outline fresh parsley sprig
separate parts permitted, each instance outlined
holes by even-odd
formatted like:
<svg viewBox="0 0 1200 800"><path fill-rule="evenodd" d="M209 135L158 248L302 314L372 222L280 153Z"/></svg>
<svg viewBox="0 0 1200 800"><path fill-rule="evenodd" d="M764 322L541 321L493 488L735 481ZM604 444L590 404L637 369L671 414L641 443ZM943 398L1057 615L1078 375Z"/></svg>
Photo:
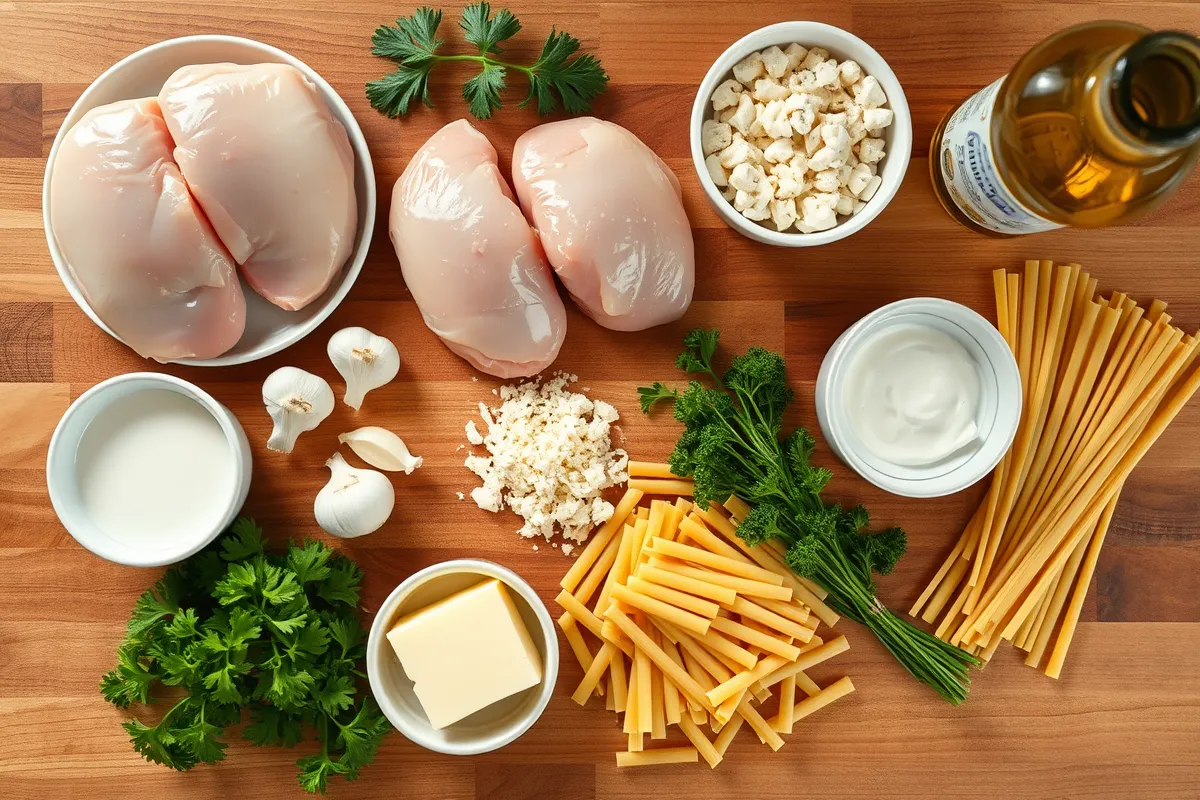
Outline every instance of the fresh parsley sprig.
<svg viewBox="0 0 1200 800"><path fill-rule="evenodd" d="M362 570L318 541L290 544L284 555L268 552L260 528L250 519L239 519L217 543L174 568L136 601L124 641L117 650L118 665L101 679L102 696L119 707L153 703L156 684L181 688L185 694L152 726L134 719L123 723L135 749L149 761L180 770L224 760L226 745L221 739L227 727L241 721L246 708L250 720L243 736L255 744L291 747L300 742L306 730L315 729L321 750L298 761L300 785L308 791L324 793L330 776L341 775L351 781L372 758L389 725L368 694L357 691L365 634L356 613Z"/></svg>
<svg viewBox="0 0 1200 800"><path fill-rule="evenodd" d="M598 59L590 54L577 54L580 42L568 33L552 29L535 63L527 66L499 60L493 57L504 52L500 45L521 31L520 21L507 9L501 9L493 16L488 2L480 2L464 9L459 21L465 39L477 49L477 54L446 55L439 52L445 42L437 36L443 11L420 7L409 17L399 17L394 26L381 25L372 37L374 55L390 59L398 65L396 70L366 85L366 93L372 107L393 118L406 114L417 100L432 108L429 86L429 75L438 64L453 61L477 62L481 70L463 86L462 93L473 116L486 120L502 106L509 70L523 73L531 87L521 106L533 103L541 116L552 113L561 105L568 113L581 114L590 110L591 102L604 91L608 78Z"/></svg>

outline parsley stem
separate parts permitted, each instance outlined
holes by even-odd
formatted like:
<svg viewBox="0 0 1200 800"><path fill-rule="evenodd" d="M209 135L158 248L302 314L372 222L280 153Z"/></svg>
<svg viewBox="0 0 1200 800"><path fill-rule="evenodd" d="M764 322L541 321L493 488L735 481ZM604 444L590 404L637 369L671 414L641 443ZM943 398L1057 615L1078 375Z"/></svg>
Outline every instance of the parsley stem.
<svg viewBox="0 0 1200 800"><path fill-rule="evenodd" d="M512 63L499 61L483 55L452 55L446 56L434 54L433 58L438 61L446 62L453 61L468 61L480 63L487 65L520 71L528 75L533 75L533 69L530 67Z"/></svg>

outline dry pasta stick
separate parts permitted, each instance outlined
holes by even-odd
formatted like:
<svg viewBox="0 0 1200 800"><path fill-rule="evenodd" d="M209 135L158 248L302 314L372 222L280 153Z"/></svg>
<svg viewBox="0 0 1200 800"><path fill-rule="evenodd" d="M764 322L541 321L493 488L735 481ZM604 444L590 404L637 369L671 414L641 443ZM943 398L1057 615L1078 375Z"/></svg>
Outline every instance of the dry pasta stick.
<svg viewBox="0 0 1200 800"><path fill-rule="evenodd" d="M634 661L634 669L637 681L637 733L651 733L653 721L653 704L651 670L651 663L645 651L639 648L635 648Z"/></svg>
<svg viewBox="0 0 1200 800"><path fill-rule="evenodd" d="M714 747L721 756L725 754L729 745L733 740L745 721L740 715L735 715L728 723L724 725L714 742Z"/></svg>
<svg viewBox="0 0 1200 800"><path fill-rule="evenodd" d="M581 603L587 604L598 587L606 580L617 557L621 541L616 537L612 537L602 553L586 576L573 593Z"/></svg>
<svg viewBox="0 0 1200 800"><path fill-rule="evenodd" d="M795 696L797 684L797 677L793 674L782 681L780 687L780 694L779 711L776 717L772 722L772 727L779 733L792 734L794 725L794 714Z"/></svg>
<svg viewBox="0 0 1200 800"><path fill-rule="evenodd" d="M715 768L722 760L722 756L696 724L688 716L680 719L679 727L698 752L705 760L711 768Z"/></svg>
<svg viewBox="0 0 1200 800"><path fill-rule="evenodd" d="M665 463L638 461L631 460L628 463L628 473L632 477L675 479L678 477L671 472L669 465Z"/></svg>
<svg viewBox="0 0 1200 800"><path fill-rule="evenodd" d="M756 656L730 640L722 636L714 630L709 630L704 634L696 638L699 642L716 655L723 656L744 668L749 669L754 667L757 662Z"/></svg>
<svg viewBox="0 0 1200 800"><path fill-rule="evenodd" d="M611 689L610 694L613 700L615 712L622 713L626 711L628 694L628 680L625 668L624 655L618 650L612 657L610 665L610 683Z"/></svg>
<svg viewBox="0 0 1200 800"><path fill-rule="evenodd" d="M661 740L666 738L665 695L665 682L662 672L655 668L651 668L651 697L652 713L651 740Z"/></svg>
<svg viewBox="0 0 1200 800"><path fill-rule="evenodd" d="M557 603L580 624L586 628L594 635L603 641L612 641L627 655L632 656L632 647L627 643L603 634L603 624L595 615L568 592L562 590L556 598Z"/></svg>
<svg viewBox="0 0 1200 800"><path fill-rule="evenodd" d="M801 670L793 676L796 681L796 686L807 695L811 697L817 694L821 691L820 687Z"/></svg>
<svg viewBox="0 0 1200 800"><path fill-rule="evenodd" d="M711 677L703 670L689 653L684 650L682 657L687 673L705 690L713 684ZM708 718L708 714L698 703L694 703L689 700L689 717L697 724L703 724Z"/></svg>
<svg viewBox="0 0 1200 800"><path fill-rule="evenodd" d="M661 538L672 540L676 539L679 529L680 522L685 517L692 507L692 503L683 497L679 497L671 508L672 512L670 516L664 523L661 535Z"/></svg>
<svg viewBox="0 0 1200 800"><path fill-rule="evenodd" d="M838 681L823 689L819 694L803 699L794 706L793 713L793 721L798 721L842 697L853 692L855 688L849 677L842 677Z"/></svg>
<svg viewBox="0 0 1200 800"><path fill-rule="evenodd" d="M744 519L749 515L751 508L749 505L735 495L731 495L722 505L732 516L738 519Z"/></svg>
<svg viewBox="0 0 1200 800"><path fill-rule="evenodd" d="M687 746L657 748L635 752L616 751L616 766L621 768L698 762L699 753L695 747Z"/></svg>
<svg viewBox="0 0 1200 800"><path fill-rule="evenodd" d="M653 643L644 631L630 620L620 609L614 606L608 610L607 615L633 642L637 648L644 650L649 658L669 677L684 694L695 700L707 711L711 709L704 692L692 677L671 660L662 649Z"/></svg>
<svg viewBox="0 0 1200 800"><path fill-rule="evenodd" d="M646 542L653 540L660 535L666 514L671 507L668 503L660 500L653 500L651 504L646 527L641 537L635 541L635 549L631 556L630 571L635 570L638 564L646 558L645 551Z"/></svg>
<svg viewBox="0 0 1200 800"><path fill-rule="evenodd" d="M626 588L630 591L661 601L710 619L716 617L720 608L717 604L707 600L647 581L637 576L631 576L627 581Z"/></svg>
<svg viewBox="0 0 1200 800"><path fill-rule="evenodd" d="M813 630L807 627L768 609L745 598L737 597L733 603L724 607L739 614L744 618L752 620L765 626L771 630L799 640L803 643L809 642L813 634Z"/></svg>
<svg viewBox="0 0 1200 800"><path fill-rule="evenodd" d="M711 622L708 618L681 609L651 597L636 593L625 586L617 585L613 587L612 597L624 604L658 618L664 619L684 630L702 635L708 632Z"/></svg>
<svg viewBox="0 0 1200 800"><path fill-rule="evenodd" d="M560 582L560 587L566 591L573 592L589 569L601 554L611 538L619 532L625 519L642 497L642 492L634 489L627 489L624 495L618 503L612 517L600 527Z"/></svg>
<svg viewBox="0 0 1200 800"><path fill-rule="evenodd" d="M640 754L644 748L644 736L641 732L627 733L627 753L634 754Z"/></svg>
<svg viewBox="0 0 1200 800"><path fill-rule="evenodd" d="M648 495L687 496L692 496L694 491L694 484L693 480L676 479L662 480L664 479L631 478L628 484L631 489L636 489Z"/></svg>
<svg viewBox="0 0 1200 800"><path fill-rule="evenodd" d="M1046 675L1055 679L1059 678L1072 641L1098 559L1098 556L1113 516L1120 492L1118 491L1106 506L1088 547L1084 562L1056 642L1045 671Z"/></svg>
<svg viewBox="0 0 1200 800"><path fill-rule="evenodd" d="M779 586L783 586L783 578L775 573L760 567L710 552L704 549L656 538L653 543L653 549L658 554L687 561L741 578ZM681 527L686 531L687 519Z"/></svg>
<svg viewBox="0 0 1200 800"><path fill-rule="evenodd" d="M595 690L600 678L608 667L614 648L610 643L604 643L575 692L573 693L572 698L577 704L584 706Z"/></svg>
<svg viewBox="0 0 1200 800"><path fill-rule="evenodd" d="M768 652L782 657L788 660L793 660L799 657L800 653L797 647L774 637L762 633L744 624L719 616L710 622L712 628Z"/></svg>
<svg viewBox="0 0 1200 800"><path fill-rule="evenodd" d="M809 608L795 601L785 602L763 598L755 598L752 602L756 605L768 610L777 615L814 630L819 625L820 620L812 616Z"/></svg>
<svg viewBox="0 0 1200 800"><path fill-rule="evenodd" d="M665 570L646 564L639 568L637 577L643 581L652 583L686 593L719 602L732 603L738 598L736 592L732 589Z"/></svg>
<svg viewBox="0 0 1200 800"><path fill-rule="evenodd" d="M646 538L646 532L649 526L648 510L646 518L639 517L634 525L634 534L630 554L630 560L623 574L628 575L637 564ZM639 509L639 513L644 510L646 509Z"/></svg>
<svg viewBox="0 0 1200 800"><path fill-rule="evenodd" d="M626 710L622 726L622 731L627 734L639 734L641 726L639 719L639 711L640 705L638 697L639 687L636 657L631 662L628 672L628 682ZM639 744L642 740L638 738Z"/></svg>
<svg viewBox="0 0 1200 800"><path fill-rule="evenodd" d="M738 712L758 735L761 741L768 745L773 751L777 751L783 746L784 742L765 720L751 705L748 699L743 699L738 708Z"/></svg>
<svg viewBox="0 0 1200 800"><path fill-rule="evenodd" d="M1061 575L1050 598L1046 612L1029 649L1029 655L1026 659L1026 664L1035 668L1039 666L1064 605L1076 578L1080 567L1094 533L1086 538L1077 545Z"/></svg>
<svg viewBox="0 0 1200 800"><path fill-rule="evenodd" d="M594 659L578 629L578 625L574 618L565 613L557 619L557 623L562 630L574 655L585 675L591 667ZM604 695L603 684L598 684L597 689L597 695Z"/></svg>
<svg viewBox="0 0 1200 800"><path fill-rule="evenodd" d="M707 692L708 700L715 706L747 689L754 683L758 682L771 673L788 663L788 659L781 656L771 656L761 660L753 668L738 673Z"/></svg>
<svg viewBox="0 0 1200 800"><path fill-rule="evenodd" d="M659 556L652 555L647 563L653 567L733 590L737 594L749 597L762 597L784 601L792 600L792 590L784 586L741 578L723 573L706 570L684 563Z"/></svg>

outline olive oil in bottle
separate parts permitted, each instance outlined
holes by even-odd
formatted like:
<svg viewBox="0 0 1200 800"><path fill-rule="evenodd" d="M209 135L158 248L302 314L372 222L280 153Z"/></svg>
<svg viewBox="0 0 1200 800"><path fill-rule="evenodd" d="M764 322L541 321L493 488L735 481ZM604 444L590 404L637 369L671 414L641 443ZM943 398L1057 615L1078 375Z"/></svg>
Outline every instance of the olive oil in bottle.
<svg viewBox="0 0 1200 800"><path fill-rule="evenodd" d="M1182 184L1200 155L1200 39L1179 32L1155 32L1131 23L1099 22L1072 27L1048 38L1021 59L1011 73L978 92L946 116L934 134L929 165L934 189L945 210L970 229L993 235L1026 234L1067 226L1100 227L1120 224L1157 207Z"/></svg>

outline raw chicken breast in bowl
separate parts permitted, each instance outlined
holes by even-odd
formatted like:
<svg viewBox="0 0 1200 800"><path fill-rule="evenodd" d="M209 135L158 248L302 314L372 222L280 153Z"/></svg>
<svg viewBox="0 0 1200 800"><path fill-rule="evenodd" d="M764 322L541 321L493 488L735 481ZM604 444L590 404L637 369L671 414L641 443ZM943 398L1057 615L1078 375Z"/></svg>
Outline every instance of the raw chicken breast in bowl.
<svg viewBox="0 0 1200 800"><path fill-rule="evenodd" d="M554 361L564 340L566 328L565 310L538 239L522 215L498 167L498 155L489 140L463 119L439 129L414 155L393 190L389 231L406 283L428 327L454 352L482 371L504 379L536 375Z"/></svg>
<svg viewBox="0 0 1200 800"><path fill-rule="evenodd" d="M96 325L147 357L199 366L235 365L267 357L304 337L329 316L349 292L364 263L375 224L375 173L362 131L342 99L314 70L288 53L253 40L228 36L203 35L167 40L135 52L108 69L85 90L66 117L50 151L43 188L43 211L48 245L56 269L71 296ZM137 193L114 200L102 176L121 173L112 148L103 159L91 150L91 173L85 176L73 131L92 109L125 101L141 121L130 128L128 145L162 149L135 153ZM148 274L137 272L155 252L167 261ZM182 113L176 103L185 85L195 95ZM164 109L156 100L173 74L175 91L163 93ZM233 280L223 289L219 277L233 265ZM84 249L80 230L93 231ZM155 281L170 297L153 295ZM158 115L158 133L146 120ZM85 229L79 215L91 208ZM185 314L168 313L173 307L187 307ZM237 169L216 170L223 161ZM66 223L68 209L76 222Z"/></svg>
<svg viewBox="0 0 1200 800"><path fill-rule="evenodd" d="M694 283L694 246L677 179L656 154L625 128L593 118L584 117L541 125L520 136L513 154L513 183L522 208L534 225L554 271L580 307L601 326L620 331L637 331L680 319L690 304Z"/></svg>

